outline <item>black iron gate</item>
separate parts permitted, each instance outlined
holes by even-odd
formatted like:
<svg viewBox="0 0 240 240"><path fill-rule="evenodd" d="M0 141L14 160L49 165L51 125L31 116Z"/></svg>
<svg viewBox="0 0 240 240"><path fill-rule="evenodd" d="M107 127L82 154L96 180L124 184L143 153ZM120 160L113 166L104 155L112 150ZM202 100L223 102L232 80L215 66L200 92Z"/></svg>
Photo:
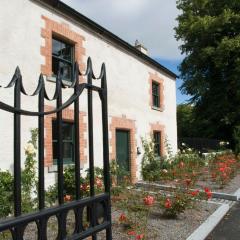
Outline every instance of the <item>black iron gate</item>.
<svg viewBox="0 0 240 240"><path fill-rule="evenodd" d="M22 109L21 104L21 95L28 95L23 87L22 78L19 68L17 68L12 79L6 88L14 87L14 107L0 101L0 109L14 114L14 119L14 217L0 223L0 233L6 230L10 231L14 240L23 240L24 231L27 225L32 222L36 222L38 233L38 240L47 240L47 225L49 218L55 216L58 221L58 240L67 239L83 239L92 236L92 239L97 239L97 234L99 231L106 230L106 239L112 239L111 230L110 186L109 163L108 128L107 95L107 89L105 63L102 66L100 76L96 78L93 72L91 59L89 58L87 62L87 69L84 74L80 72L78 64L75 64L73 72L74 80L69 87L74 88L74 92L68 100L64 103L62 101L62 90L67 87L63 82L60 70L56 79L56 86L54 95L52 99L48 96L45 86L44 77L40 75L37 88L31 96L38 96L38 110L33 112ZM22 215L21 204L21 122L21 115L38 117L38 207L39 211L26 215ZM50 208L45 208L44 171L44 116L56 113L57 119L58 140L57 149L57 167L58 197L58 206ZM75 184L76 192L74 201L68 203L64 203L64 183L63 170L62 133L62 111L72 104L74 104L75 154ZM80 187L80 175L79 126L79 98L85 88L87 89L88 111L88 132L89 154L90 192L90 197L83 198ZM102 109L103 149L103 173L105 192L95 196L94 184L95 180L94 175L94 160L93 137L93 108L92 95L93 91L98 92L101 101ZM67 236L66 229L66 220L67 214L70 210L74 211L75 219L75 228L72 236ZM51 111L44 111L44 99L51 101L56 100L56 108ZM90 225L87 229L83 224L83 209L87 207L89 215ZM104 209L103 218L104 220L99 223L97 217L97 207L100 203ZM92 82L93 79L98 79L102 82L100 87L94 86ZM87 83L79 83L79 76L87 76Z"/></svg>

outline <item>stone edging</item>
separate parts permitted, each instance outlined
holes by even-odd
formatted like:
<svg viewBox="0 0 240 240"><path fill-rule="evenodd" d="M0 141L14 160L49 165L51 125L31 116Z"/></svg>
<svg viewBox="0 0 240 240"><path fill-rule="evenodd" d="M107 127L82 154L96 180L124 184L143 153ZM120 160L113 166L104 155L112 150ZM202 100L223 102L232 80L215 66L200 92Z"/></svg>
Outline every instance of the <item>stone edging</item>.
<svg viewBox="0 0 240 240"><path fill-rule="evenodd" d="M234 194L230 194L218 192L212 192L212 197L215 198L223 199L232 201L236 201L240 199L240 187ZM146 186L150 186L150 185L155 188L157 188L161 190L174 190L176 188L175 186L165 185L155 183L139 182L136 185L140 187ZM194 190L193 188L192 190Z"/></svg>
<svg viewBox="0 0 240 240"><path fill-rule="evenodd" d="M204 240L213 230L226 214L228 212L230 208L228 204L220 204L220 207L211 215L190 235L186 240Z"/></svg>

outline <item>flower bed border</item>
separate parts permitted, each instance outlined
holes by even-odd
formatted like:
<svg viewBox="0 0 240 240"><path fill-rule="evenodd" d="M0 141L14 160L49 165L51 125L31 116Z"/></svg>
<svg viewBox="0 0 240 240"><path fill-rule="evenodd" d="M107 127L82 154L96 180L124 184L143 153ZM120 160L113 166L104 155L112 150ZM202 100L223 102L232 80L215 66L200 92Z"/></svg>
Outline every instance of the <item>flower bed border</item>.
<svg viewBox="0 0 240 240"><path fill-rule="evenodd" d="M219 192L212 192L212 197L215 198L228 200L233 201L238 201L240 198L240 187L234 194L230 194ZM164 185L156 183L150 183L142 181L140 181L135 185L138 187L146 187L150 186L156 188L160 190L174 191L177 187L168 185ZM190 189L193 191L196 189ZM205 192L203 191L199 190L201 191L199 192Z"/></svg>
<svg viewBox="0 0 240 240"><path fill-rule="evenodd" d="M223 203L218 203L214 202L215 204L219 204L221 206L212 214L195 230L186 240L204 240L213 230L217 225L223 218L226 215L230 208L229 204Z"/></svg>

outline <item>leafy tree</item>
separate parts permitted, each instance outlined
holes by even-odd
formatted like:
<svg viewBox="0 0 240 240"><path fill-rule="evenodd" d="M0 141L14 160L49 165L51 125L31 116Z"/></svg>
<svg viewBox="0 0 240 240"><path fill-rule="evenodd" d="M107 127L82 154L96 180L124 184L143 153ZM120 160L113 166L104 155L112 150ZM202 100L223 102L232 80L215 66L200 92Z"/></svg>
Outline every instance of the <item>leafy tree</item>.
<svg viewBox="0 0 240 240"><path fill-rule="evenodd" d="M179 104L177 107L177 119L178 133L178 137L195 137L194 130L194 126L193 121L194 123L193 110L193 106L192 106L189 104Z"/></svg>
<svg viewBox="0 0 240 240"><path fill-rule="evenodd" d="M239 78L240 74L240 0L177 0L177 6L182 12L177 19L179 25L175 28L177 40L182 40L181 50L185 57L179 68L183 82L181 88L182 92L192 95L191 102L195 104L195 116L198 121L202 123L202 134L208 137L223 139L233 142L233 137L234 129L239 125L240 115L240 82Z"/></svg>

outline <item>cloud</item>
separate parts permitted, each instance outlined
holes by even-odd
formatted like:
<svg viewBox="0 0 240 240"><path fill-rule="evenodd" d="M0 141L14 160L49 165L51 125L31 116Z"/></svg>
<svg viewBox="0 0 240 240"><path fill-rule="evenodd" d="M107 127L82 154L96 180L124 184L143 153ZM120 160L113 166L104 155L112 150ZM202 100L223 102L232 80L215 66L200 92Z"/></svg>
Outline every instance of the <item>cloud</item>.
<svg viewBox="0 0 240 240"><path fill-rule="evenodd" d="M131 44L134 44L136 38L148 48L150 56L155 58L174 59L181 59L182 57L178 48L180 43L175 40L174 35L175 33L173 28L177 25L176 18L179 13L176 7L176 0L108 0L62 0L66 3L84 15L95 21L112 32Z"/></svg>

